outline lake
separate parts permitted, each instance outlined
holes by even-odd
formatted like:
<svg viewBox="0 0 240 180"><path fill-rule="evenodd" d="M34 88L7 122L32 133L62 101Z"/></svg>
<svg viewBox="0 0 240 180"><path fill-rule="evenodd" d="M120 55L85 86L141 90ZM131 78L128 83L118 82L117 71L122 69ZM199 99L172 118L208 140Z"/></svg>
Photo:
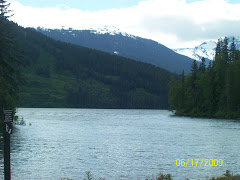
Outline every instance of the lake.
<svg viewBox="0 0 240 180"><path fill-rule="evenodd" d="M234 120L220 120L177 117L172 116L172 112L164 110L113 110L91 109L29 109L21 108L17 110L17 114L25 120L26 126L15 125L13 134L11 136L11 160L12 180L55 180L63 178L69 178L77 180L86 177L86 172L90 170L95 178L103 177L107 179L141 179L150 178L154 175L158 175L161 172L165 174L169 173L177 180L182 180L186 178L193 179L204 179L221 175L227 170L231 170L234 174L240 173L240 155L239 151L240 147L240 121ZM196 167L194 160L194 166L181 167L176 166L176 159L223 159L223 166ZM1 149L0 154L0 179L3 179L3 152ZM1 136L1 148L3 139Z"/></svg>

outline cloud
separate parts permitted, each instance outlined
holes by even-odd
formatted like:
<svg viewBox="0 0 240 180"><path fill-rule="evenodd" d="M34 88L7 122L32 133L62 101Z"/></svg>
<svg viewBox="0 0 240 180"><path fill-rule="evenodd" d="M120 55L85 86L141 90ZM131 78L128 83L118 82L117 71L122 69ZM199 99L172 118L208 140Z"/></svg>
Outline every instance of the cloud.
<svg viewBox="0 0 240 180"><path fill-rule="evenodd" d="M81 11L77 9L70 8L66 5L57 6L56 8L35 8L23 5L16 1L13 1L11 7L15 13L12 19L19 24L26 27L36 27L41 26L49 28L59 28L62 26L78 29L82 27L109 26L113 25L126 32L143 37L155 40L171 48L192 46L197 45L203 41L210 39L216 39L223 36L239 36L240 22L240 4L231 4L224 0L205 0L189 3L185 0L144 0L135 6L127 8L103 10L95 12L85 11Z"/></svg>

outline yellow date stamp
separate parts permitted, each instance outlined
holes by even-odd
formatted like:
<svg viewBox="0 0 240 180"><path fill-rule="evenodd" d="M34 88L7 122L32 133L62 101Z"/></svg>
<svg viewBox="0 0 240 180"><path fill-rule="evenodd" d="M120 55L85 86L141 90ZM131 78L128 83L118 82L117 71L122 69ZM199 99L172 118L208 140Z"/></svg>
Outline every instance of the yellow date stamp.
<svg viewBox="0 0 240 180"><path fill-rule="evenodd" d="M204 159L176 159L176 166L186 167L188 166L205 167L209 167L207 166L213 167L211 166L219 167L223 166L223 160L221 159L210 159L204 158L206 159L202 158Z"/></svg>

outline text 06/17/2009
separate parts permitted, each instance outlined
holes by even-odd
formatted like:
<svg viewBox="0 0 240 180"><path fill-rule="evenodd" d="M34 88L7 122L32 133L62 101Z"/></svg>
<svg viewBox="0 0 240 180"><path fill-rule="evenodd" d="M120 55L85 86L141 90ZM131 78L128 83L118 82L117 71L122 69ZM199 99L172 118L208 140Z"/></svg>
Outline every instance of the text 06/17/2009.
<svg viewBox="0 0 240 180"><path fill-rule="evenodd" d="M220 166L218 167L223 166L223 160L221 159L210 159L204 158L206 159L202 158L204 159L176 159L176 166L180 166L185 167L190 166L194 167L193 166L199 167L206 166L204 167L212 166L216 166L214 167Z"/></svg>

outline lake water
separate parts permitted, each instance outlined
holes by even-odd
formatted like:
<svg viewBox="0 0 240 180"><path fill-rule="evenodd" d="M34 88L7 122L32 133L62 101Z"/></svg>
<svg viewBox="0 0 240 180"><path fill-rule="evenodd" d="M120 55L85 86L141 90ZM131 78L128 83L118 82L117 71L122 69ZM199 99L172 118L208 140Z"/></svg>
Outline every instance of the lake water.
<svg viewBox="0 0 240 180"><path fill-rule="evenodd" d="M105 177L107 179L129 179L133 180L149 178L161 172L165 174L169 173L177 180L182 180L186 178L193 179L205 179L209 177L221 175L227 170L231 170L235 174L240 173L240 121L230 120L219 120L173 117L171 112L162 110L107 110L85 109L29 109L19 108L17 114L26 121L27 126L15 126L14 132L11 136L11 148L12 180L55 180L68 177L76 180L84 178L87 171L91 171L95 178ZM223 159L223 167L192 167L191 165L187 167L176 167L176 160L177 158L192 159L201 158L218 159ZM0 155L0 179L3 179L3 153L1 150Z"/></svg>

